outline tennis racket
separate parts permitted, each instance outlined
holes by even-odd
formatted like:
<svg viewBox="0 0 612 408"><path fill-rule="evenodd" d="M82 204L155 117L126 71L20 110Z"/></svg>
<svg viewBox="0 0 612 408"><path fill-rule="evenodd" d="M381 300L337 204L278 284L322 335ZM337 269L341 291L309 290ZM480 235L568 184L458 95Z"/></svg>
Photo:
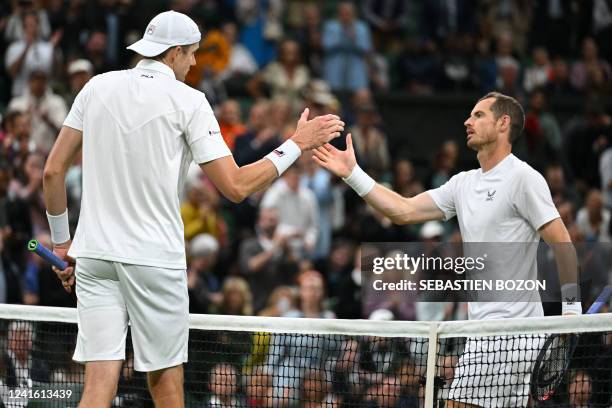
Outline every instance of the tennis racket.
<svg viewBox="0 0 612 408"><path fill-rule="evenodd" d="M28 250L38 255L46 261L60 270L64 270L68 267L68 263L58 257L58 256L35 239L33 239L28 242Z"/></svg>
<svg viewBox="0 0 612 408"><path fill-rule="evenodd" d="M531 385L531 391L532 397L539 401L545 401L550 399L564 378L579 340L579 334L565 333L563 334L554 334L548 337L538 355L532 372ZM588 310L585 314L595 314L606 304L608 299L612 294L612 285L608 285Z"/></svg>

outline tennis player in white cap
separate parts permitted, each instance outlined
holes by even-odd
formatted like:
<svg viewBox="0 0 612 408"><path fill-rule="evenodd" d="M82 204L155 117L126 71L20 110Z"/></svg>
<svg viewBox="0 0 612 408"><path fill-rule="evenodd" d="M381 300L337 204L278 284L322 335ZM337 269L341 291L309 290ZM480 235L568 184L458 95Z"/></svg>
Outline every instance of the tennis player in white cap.
<svg viewBox="0 0 612 408"><path fill-rule="evenodd" d="M307 120L308 108L303 112L293 136L259 162L239 168L224 142L212 110L203 93L189 87L183 83L201 38L197 25L187 15L170 11L157 15L147 26L143 38L128 48L145 57L134 69L110 72L94 77L77 96L45 166L44 192L54 251L67 259L76 259L76 267L56 272L69 292L75 280L78 303L78 336L74 359L86 363L85 387L81 402L83 407L109 407L115 393L125 351L126 335L129 321L134 349L134 369L148 373L149 388L157 407L183 407L183 363L187 361L188 319L188 301L183 227L179 210L179 199L188 166L194 160L226 197L237 202L268 185L294 162L302 152L328 142L343 130L344 124L337 116L329 115ZM79 222L72 245L69 232L64 177L68 168L81 149L83 158L83 193Z"/></svg>

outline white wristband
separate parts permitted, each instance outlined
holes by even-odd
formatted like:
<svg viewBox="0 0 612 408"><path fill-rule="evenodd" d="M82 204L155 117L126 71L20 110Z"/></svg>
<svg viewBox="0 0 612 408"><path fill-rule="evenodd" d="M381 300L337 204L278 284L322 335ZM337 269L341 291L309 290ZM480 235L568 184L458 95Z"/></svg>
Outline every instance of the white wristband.
<svg viewBox="0 0 612 408"><path fill-rule="evenodd" d="M561 286L562 305L562 315L568 314L581 315L582 313L582 306L580 300L579 286L574 283L569 283Z"/></svg>
<svg viewBox="0 0 612 408"><path fill-rule="evenodd" d="M51 240L53 244L61 244L66 242L70 240L69 224L68 217L68 210L66 209L63 214L57 215L52 215L47 212L47 218L49 223L51 235Z"/></svg>
<svg viewBox="0 0 612 408"><path fill-rule="evenodd" d="M376 183L374 179L373 179L359 167L359 165L355 164L354 168L349 176L342 179L361 197L363 197L371 191L374 187Z"/></svg>
<svg viewBox="0 0 612 408"><path fill-rule="evenodd" d="M273 163L277 170L279 177L288 168L299 158L301 154L301 150L293 140L289 139L282 144L277 148L264 157L268 159Z"/></svg>

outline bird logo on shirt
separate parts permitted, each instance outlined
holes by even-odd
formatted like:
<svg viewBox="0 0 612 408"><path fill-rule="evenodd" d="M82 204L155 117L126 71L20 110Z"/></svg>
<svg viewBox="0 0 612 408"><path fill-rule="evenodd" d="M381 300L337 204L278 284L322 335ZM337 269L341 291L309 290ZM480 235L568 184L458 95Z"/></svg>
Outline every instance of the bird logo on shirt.
<svg viewBox="0 0 612 408"><path fill-rule="evenodd" d="M495 193L496 193L496 190L491 191L493 192L489 191L487 192L487 196L486 201L493 201Z"/></svg>

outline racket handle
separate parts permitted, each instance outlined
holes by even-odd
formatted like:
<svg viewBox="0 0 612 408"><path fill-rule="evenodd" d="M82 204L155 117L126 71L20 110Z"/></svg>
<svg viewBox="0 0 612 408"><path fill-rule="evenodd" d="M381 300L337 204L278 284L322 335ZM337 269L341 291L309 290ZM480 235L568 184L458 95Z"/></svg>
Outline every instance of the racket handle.
<svg viewBox="0 0 612 408"><path fill-rule="evenodd" d="M594 314L596 313L607 303L608 299L612 294L612 285L607 285L602 292L591 306L586 313L587 314Z"/></svg>
<svg viewBox="0 0 612 408"><path fill-rule="evenodd" d="M33 239L28 242L28 250L37 254L47 262L59 269L64 270L68 267L68 263L61 259L54 253L48 249L36 240Z"/></svg>

